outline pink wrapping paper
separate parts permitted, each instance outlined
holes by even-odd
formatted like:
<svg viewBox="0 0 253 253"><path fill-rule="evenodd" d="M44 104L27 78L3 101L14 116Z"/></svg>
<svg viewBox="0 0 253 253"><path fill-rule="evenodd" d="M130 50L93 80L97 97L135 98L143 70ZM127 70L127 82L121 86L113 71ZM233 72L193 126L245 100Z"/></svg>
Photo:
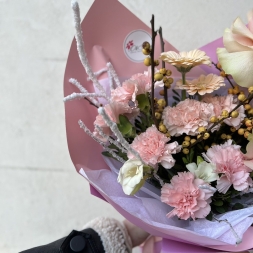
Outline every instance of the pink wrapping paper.
<svg viewBox="0 0 253 253"><path fill-rule="evenodd" d="M84 100L75 100L65 104L66 128L69 152L73 163L79 173L86 177L91 185L91 193L107 201L119 212L126 218L151 234L157 236L164 238L162 244L162 252L215 252L217 251L197 246L195 245L200 245L215 249L227 251L239 251L251 248L253 247L253 242L249 239L253 234L253 228L248 229L244 236L243 241L239 246L230 245L214 239L205 237L190 231L179 228L175 229L176 230L163 228L158 223L152 222L140 216L140 214L143 210L137 208L137 212L133 212L128 208L128 204L139 200L134 197L124 195L120 186L116 181L116 175L112 173L104 161L101 155L102 148L79 128L78 121L80 119L92 130L97 111L95 107L90 106L88 102ZM147 68L141 63L137 63L132 61L124 54L123 43L126 36L134 30L143 30L150 33L150 28L143 23L116 0L95 0L95 1L82 23L82 28L84 36L85 48L89 60L94 72L95 72L105 67L106 62L110 61L113 65L119 77L123 80L134 74L143 72ZM77 53L75 40L73 40L70 50L65 72L64 83L64 95L66 96L77 91L75 87L69 83L69 78L75 78L89 91L93 91L93 86L91 82L87 80L87 76L81 64ZM217 45L222 46L220 39L201 48L215 61L216 55L214 49ZM115 181L114 191L103 189L103 180L100 175L108 176L111 185ZM191 71L191 75L196 76L209 70L196 67ZM165 51L173 50L178 51L171 45L165 41ZM160 45L158 37L156 43L156 59L160 52ZM99 79L107 78L105 74L102 74ZM96 22L103 19L103 22Z"/></svg>

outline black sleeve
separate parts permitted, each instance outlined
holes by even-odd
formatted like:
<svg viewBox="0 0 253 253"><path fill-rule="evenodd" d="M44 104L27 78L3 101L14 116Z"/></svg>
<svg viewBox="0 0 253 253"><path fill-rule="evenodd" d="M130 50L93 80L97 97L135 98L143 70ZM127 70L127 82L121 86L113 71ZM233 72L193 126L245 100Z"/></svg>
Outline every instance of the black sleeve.
<svg viewBox="0 0 253 253"><path fill-rule="evenodd" d="M81 231L77 231L73 230L68 236L53 242L49 244L37 247L20 252L21 253L76 253L74 252L83 253L105 253L102 242L98 234L95 230L89 228Z"/></svg>

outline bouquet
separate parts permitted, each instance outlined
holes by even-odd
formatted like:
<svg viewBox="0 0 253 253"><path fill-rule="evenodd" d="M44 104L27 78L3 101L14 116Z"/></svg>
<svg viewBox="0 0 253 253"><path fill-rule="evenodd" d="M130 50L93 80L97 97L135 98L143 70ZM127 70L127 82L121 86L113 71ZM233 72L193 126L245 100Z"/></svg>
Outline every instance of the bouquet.
<svg viewBox="0 0 253 253"><path fill-rule="evenodd" d="M73 1L72 6L74 13L77 49L73 41L65 75L65 101L74 100L66 104L66 121L70 154L78 172L87 178L96 193L104 198L129 220L156 236L222 250L239 251L253 247L249 239L253 232L251 227L253 210L252 202L253 182L253 109L251 102L253 96L252 59L253 31L253 11L248 14L248 28L238 17L230 29L226 29L223 37L224 47L217 49L218 61L214 61L202 50L197 49L187 52L178 52L162 38L162 28L155 32L153 15L151 21L151 36L146 31L146 27L139 31L140 35L128 34L125 39L124 49L125 57L133 66L126 69L122 63L116 67L104 48L98 45L93 46L91 42L87 47L93 62L89 62L84 46L83 35L89 34L90 25L82 28L77 1ZM76 129L77 122L86 135ZM114 2L114 8L125 8ZM121 9L122 15L129 15L126 10ZM98 0L91 8L97 9ZM77 54L81 63L75 61ZM142 64L136 64L141 57ZM92 69L91 65L95 66L96 72ZM87 75L83 76L83 67ZM158 38L161 43L157 46ZM90 17L88 12L87 23Z"/></svg>

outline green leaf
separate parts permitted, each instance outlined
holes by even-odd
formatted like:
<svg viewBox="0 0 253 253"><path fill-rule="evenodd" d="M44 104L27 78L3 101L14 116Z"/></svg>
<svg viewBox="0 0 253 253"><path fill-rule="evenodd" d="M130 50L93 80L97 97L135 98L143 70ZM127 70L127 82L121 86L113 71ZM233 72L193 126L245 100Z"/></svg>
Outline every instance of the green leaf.
<svg viewBox="0 0 253 253"><path fill-rule="evenodd" d="M225 208L220 206L215 206L216 211L220 213L221 213L221 214L226 212Z"/></svg>
<svg viewBox="0 0 253 253"><path fill-rule="evenodd" d="M241 203L237 203L233 205L232 210L239 210L244 208L244 207Z"/></svg>
<svg viewBox="0 0 253 253"><path fill-rule="evenodd" d="M184 163L184 164L188 164L189 163L187 159L184 157L182 157L182 159Z"/></svg>
<svg viewBox="0 0 253 253"><path fill-rule="evenodd" d="M172 92L177 96L180 98L180 95L176 90L172 89Z"/></svg>
<svg viewBox="0 0 253 253"><path fill-rule="evenodd" d="M189 162L191 163L193 159L194 153L194 149L192 148L190 149L189 158Z"/></svg>
<svg viewBox="0 0 253 253"><path fill-rule="evenodd" d="M103 155L107 157L115 158L107 151L103 151L102 154Z"/></svg>
<svg viewBox="0 0 253 253"><path fill-rule="evenodd" d="M134 129L132 125L126 116L122 115L119 115L119 123L117 124L118 128L124 137L129 137L133 136L134 132L135 133Z"/></svg>
<svg viewBox="0 0 253 253"><path fill-rule="evenodd" d="M133 195L140 190L140 188L144 185L145 181L143 178L139 183L140 184L137 184L133 190L130 195Z"/></svg>
<svg viewBox="0 0 253 253"><path fill-rule="evenodd" d="M149 113L150 109L150 103L149 98L147 94L140 94L136 96L136 100L138 101L138 108L143 112L147 114Z"/></svg>
<svg viewBox="0 0 253 253"><path fill-rule="evenodd" d="M118 150L118 147L112 143L109 145L108 144L108 148Z"/></svg>
<svg viewBox="0 0 253 253"><path fill-rule="evenodd" d="M211 211L206 217L207 220L212 221L213 217L213 213Z"/></svg>
<svg viewBox="0 0 253 253"><path fill-rule="evenodd" d="M223 204L224 204L222 200L216 200L218 201L214 201L212 204L216 206L223 206Z"/></svg>
<svg viewBox="0 0 253 253"><path fill-rule="evenodd" d="M198 165L205 160L200 156L197 156L197 165Z"/></svg>
<svg viewBox="0 0 253 253"><path fill-rule="evenodd" d="M174 96L172 96L174 100L180 102L181 101L178 97Z"/></svg>

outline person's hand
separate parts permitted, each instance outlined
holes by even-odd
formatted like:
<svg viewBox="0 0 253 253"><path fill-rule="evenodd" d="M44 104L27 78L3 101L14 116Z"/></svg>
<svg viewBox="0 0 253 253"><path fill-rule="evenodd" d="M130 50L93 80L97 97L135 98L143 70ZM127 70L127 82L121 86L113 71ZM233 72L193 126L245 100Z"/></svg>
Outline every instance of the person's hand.
<svg viewBox="0 0 253 253"><path fill-rule="evenodd" d="M123 222L131 239L132 243L132 247L135 247L141 244L146 240L149 235L147 232L140 228L136 226L127 220L123 220L125 221Z"/></svg>

